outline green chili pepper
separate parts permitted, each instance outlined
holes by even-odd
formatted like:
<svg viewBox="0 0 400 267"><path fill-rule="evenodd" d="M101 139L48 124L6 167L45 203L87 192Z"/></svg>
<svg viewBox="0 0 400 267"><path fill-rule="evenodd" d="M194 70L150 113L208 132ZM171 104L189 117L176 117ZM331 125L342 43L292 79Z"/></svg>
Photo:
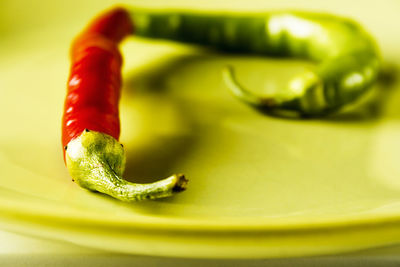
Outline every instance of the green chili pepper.
<svg viewBox="0 0 400 267"><path fill-rule="evenodd" d="M153 12L133 9L130 14L135 28L135 34L140 36L173 40L181 42L210 46L220 50L231 52L252 53L270 56L301 58L310 60L318 63L316 70L310 70L289 81L287 87L283 88L272 95L259 96L242 87L236 79L232 68L228 67L224 71L224 77L227 84L236 97L254 106L271 112L285 114L289 110L301 116L319 116L328 114L355 100L364 93L377 78L380 66L379 52L372 38L356 23L348 19L329 15L295 12L274 12L250 14L202 14L179 12Z"/></svg>

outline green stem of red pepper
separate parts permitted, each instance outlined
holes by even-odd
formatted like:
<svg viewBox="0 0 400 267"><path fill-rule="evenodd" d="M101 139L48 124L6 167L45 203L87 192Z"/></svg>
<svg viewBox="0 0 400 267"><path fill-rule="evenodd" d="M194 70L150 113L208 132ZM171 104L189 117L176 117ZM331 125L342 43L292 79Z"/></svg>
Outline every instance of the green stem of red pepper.
<svg viewBox="0 0 400 267"><path fill-rule="evenodd" d="M81 186L90 190L101 192L124 201L133 201L145 199L152 199L169 196L186 188L187 181L183 175L174 175L158 182L147 184L134 184L123 179L122 175L125 165L125 155L123 146L118 142L120 132L119 111L118 107L120 95L122 57L117 46L123 38L133 33L133 26L128 13L123 8L114 8L96 18L74 41L71 48L71 67L62 125L62 142L64 149L64 159L73 180Z"/></svg>

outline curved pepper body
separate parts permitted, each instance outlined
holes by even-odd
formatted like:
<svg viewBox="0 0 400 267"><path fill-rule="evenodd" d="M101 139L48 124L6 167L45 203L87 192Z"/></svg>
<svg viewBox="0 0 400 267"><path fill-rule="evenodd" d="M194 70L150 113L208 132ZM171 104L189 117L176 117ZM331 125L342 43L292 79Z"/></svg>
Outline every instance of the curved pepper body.
<svg viewBox="0 0 400 267"><path fill-rule="evenodd" d="M230 87L235 95L254 106L271 110L290 110L295 111L302 115L323 115L336 110L344 105L353 101L363 94L376 79L379 71L379 52L372 38L356 23L351 20L330 15L282 11L248 14L209 14L178 12L154 12L143 10L132 10L131 15L135 25L135 34L146 37L172 40L194 44L210 46L223 51L245 53L253 53L270 56L303 58L319 63L315 71L309 71L296 77L288 83L287 87L279 90L273 95L258 97L244 88L234 79L232 71L228 71L226 76Z"/></svg>

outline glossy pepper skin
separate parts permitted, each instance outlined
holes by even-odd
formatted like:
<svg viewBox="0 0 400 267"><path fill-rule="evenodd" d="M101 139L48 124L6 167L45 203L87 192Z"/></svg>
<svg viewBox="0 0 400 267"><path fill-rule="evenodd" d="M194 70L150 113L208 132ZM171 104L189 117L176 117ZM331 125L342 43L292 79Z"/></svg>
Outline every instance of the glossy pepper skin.
<svg viewBox="0 0 400 267"><path fill-rule="evenodd" d="M68 169L74 181L84 188L104 193L124 201L132 201L165 197L185 189L187 181L183 175L174 175L166 179L150 184L137 184L131 183L121 178L125 164L125 155L123 147L118 141L120 135L119 104L121 85L121 75L122 57L117 45L127 36L133 33L133 26L128 13L122 8L114 8L97 17L73 42L71 48L71 66L62 121L62 143L64 150L64 159Z"/></svg>
<svg viewBox="0 0 400 267"><path fill-rule="evenodd" d="M234 75L233 68L226 68L223 73L226 82L233 94L246 103L269 113L281 116L309 117L327 115L356 100L365 93L376 80L379 74L381 62L379 50L372 37L357 23L351 19L325 14L307 12L285 11L265 11L250 13L239 12L235 13L223 12L219 13L172 10L136 9L132 7L130 14L135 26L135 35L151 38L158 38L211 47L221 51L240 53L248 53L276 57L285 57L305 59L318 63L315 70L308 70L291 79L285 87L277 89L265 95L259 96L241 85Z"/></svg>
<svg viewBox="0 0 400 267"><path fill-rule="evenodd" d="M122 8L117 8L105 14L97 19L75 39L71 48L71 66L70 75L68 81L68 91L65 103L65 109L62 126L63 138L63 146L65 146L73 139L83 132L84 128L108 134L118 140L120 133L119 111L118 106L120 95L122 57L119 51L118 46L119 42L126 36L133 32L133 26L127 13Z"/></svg>

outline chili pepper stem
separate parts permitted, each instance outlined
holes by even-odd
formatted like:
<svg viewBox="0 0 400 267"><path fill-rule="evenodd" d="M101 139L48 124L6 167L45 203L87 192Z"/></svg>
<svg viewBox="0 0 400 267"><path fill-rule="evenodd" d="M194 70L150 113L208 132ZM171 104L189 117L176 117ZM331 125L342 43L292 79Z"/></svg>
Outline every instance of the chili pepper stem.
<svg viewBox="0 0 400 267"><path fill-rule="evenodd" d="M283 88L272 95L266 96L257 95L241 85L236 78L233 67L228 66L223 69L223 78L231 93L240 100L257 108L267 111L274 111L279 114L283 114L284 111L288 118L291 111L296 113L291 115L298 116L320 115L324 110L326 103L324 99L324 88L321 79L312 71L307 71L292 79L287 88Z"/></svg>
<svg viewBox="0 0 400 267"><path fill-rule="evenodd" d="M153 199L167 197L172 195L177 192L185 190L188 180L181 174L176 174L162 180L153 183L143 184L138 184L129 182L123 179L122 175L125 165L125 155L123 146L114 138L106 134L94 131L85 130L79 136L68 143L66 154L66 161L67 167L74 181L82 187L93 191L97 191L111 196L120 200L129 202L147 199Z"/></svg>
<svg viewBox="0 0 400 267"><path fill-rule="evenodd" d="M230 90L233 95L244 102L256 107L271 108L276 106L275 100L273 98L263 97L258 96L254 94L245 88L240 84L236 78L234 70L232 66L228 65L223 70L223 78L227 86Z"/></svg>

